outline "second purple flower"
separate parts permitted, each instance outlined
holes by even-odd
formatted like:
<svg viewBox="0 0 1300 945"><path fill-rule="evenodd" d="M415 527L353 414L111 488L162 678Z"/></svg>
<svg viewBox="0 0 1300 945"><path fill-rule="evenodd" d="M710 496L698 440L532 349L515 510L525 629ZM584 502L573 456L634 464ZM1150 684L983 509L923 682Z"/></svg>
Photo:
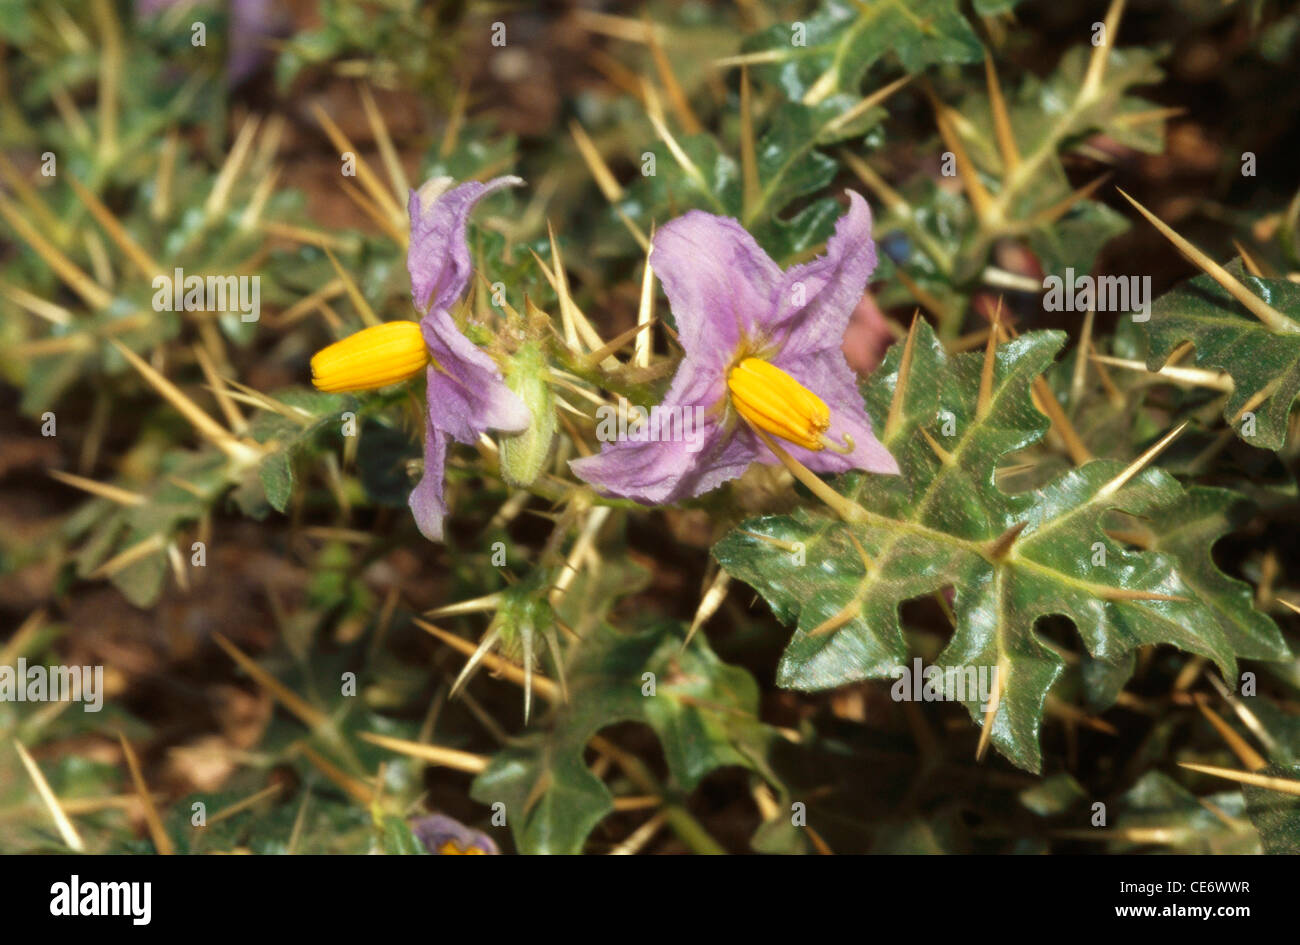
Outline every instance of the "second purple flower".
<svg viewBox="0 0 1300 945"><path fill-rule="evenodd" d="M679 433L685 416L691 436L653 437L642 431L605 442L600 454L570 462L576 475L606 492L650 504L669 503L696 496L740 475L752 462L779 462L754 430L780 437L791 456L817 472L836 473L855 468L882 474L898 474L898 464L874 435L855 376L841 350L847 324L876 264L869 209L863 197L849 191L849 210L839 219L824 256L783 271L737 221L694 210L665 225L655 237L650 261L663 285L675 318L684 357L663 402L651 411L675 418Z"/></svg>

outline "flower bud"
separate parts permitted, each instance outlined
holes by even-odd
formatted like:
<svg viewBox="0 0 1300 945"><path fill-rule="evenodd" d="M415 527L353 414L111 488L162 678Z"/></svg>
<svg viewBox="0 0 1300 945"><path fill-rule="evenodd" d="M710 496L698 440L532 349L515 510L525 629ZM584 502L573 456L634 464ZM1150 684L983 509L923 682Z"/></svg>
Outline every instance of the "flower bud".
<svg viewBox="0 0 1300 945"><path fill-rule="evenodd" d="M528 428L518 433L502 435L500 441L501 469L504 480L512 486L523 487L531 485L540 474L549 456L556 431L556 421L554 397L549 380L549 370L544 354L534 342L526 342L509 360L505 368L505 381L510 390L516 394L529 410L532 419Z"/></svg>

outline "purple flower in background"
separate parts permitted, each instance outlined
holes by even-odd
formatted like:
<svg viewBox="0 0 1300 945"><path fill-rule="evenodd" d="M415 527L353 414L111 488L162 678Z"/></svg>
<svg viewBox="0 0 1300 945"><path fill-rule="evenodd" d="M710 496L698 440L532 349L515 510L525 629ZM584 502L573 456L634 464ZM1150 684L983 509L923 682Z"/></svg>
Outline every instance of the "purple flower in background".
<svg viewBox="0 0 1300 945"><path fill-rule="evenodd" d="M431 541L442 541L445 513L444 474L448 437L472 445L489 428L517 434L529 427L531 416L524 402L509 389L494 359L463 335L449 311L467 290L473 268L466 236L469 214L480 199L496 190L523 183L518 177L501 177L487 183L469 182L452 188L450 178L434 178L409 195L410 241L407 258L414 303L423 315L419 323L395 320L366 328L323 349L312 358L313 383L320 390L332 392L376 389L411 378L424 369L427 379L424 475L410 495L409 504L420 532Z"/></svg>
<svg viewBox="0 0 1300 945"><path fill-rule="evenodd" d="M226 66L229 83L233 87L252 75L270 55L269 40L284 32L277 17L274 0L229 0L228 48ZM171 7L196 6L196 14L204 9L193 0L134 0L135 17L142 19L159 14Z"/></svg>
<svg viewBox="0 0 1300 945"><path fill-rule="evenodd" d="M889 475L899 472L895 460L874 436L855 377L841 350L849 320L876 265L869 208L863 198L850 190L848 211L839 219L824 256L782 271L737 221L693 210L664 226L655 237L650 261L668 296L685 356L662 403L649 414L659 413L658 432L677 430L676 436L636 434L606 440L600 454L570 462L575 475L609 493L652 504L667 503L702 494L739 475L753 462L777 463L750 425L782 438L790 454L814 471L836 473L855 468Z"/></svg>
<svg viewBox="0 0 1300 945"><path fill-rule="evenodd" d="M492 838L480 831L469 828L450 817L439 814L432 814L416 821L411 825L413 833L431 855L495 855L500 851Z"/></svg>
<svg viewBox="0 0 1300 945"><path fill-rule="evenodd" d="M230 19L227 61L227 71L231 86L236 86L257 71L263 62L269 58L271 51L268 41L278 34L271 0L230 0Z"/></svg>
<svg viewBox="0 0 1300 945"><path fill-rule="evenodd" d="M473 444L487 428L516 433L527 428L532 417L524 404L507 386L496 362L461 333L449 311L467 289L473 268L466 237L467 220L474 206L485 196L503 188L524 183L519 177L499 177L487 183L469 182L450 188L450 178L434 178L409 195L408 210L411 229L407 263L414 302L422 314L420 328L432 360L427 370L427 403L424 476L411 494L410 506L420 532L432 541L442 540L442 520L447 510L443 496L447 434L461 443Z"/></svg>

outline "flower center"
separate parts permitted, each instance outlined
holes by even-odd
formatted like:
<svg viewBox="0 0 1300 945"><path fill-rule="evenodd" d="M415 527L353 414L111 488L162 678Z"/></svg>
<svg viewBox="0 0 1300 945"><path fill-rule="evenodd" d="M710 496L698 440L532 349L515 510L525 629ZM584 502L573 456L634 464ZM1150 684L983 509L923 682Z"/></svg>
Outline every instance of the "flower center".
<svg viewBox="0 0 1300 945"><path fill-rule="evenodd" d="M401 320L368 327L326 347L314 355L311 362L313 384L317 389L327 392L359 391L376 389L405 380L416 375L431 362L418 322Z"/></svg>
<svg viewBox="0 0 1300 945"><path fill-rule="evenodd" d="M448 855L484 855L484 851L472 845L470 845L463 849L453 840L448 840L438 848L439 854Z"/></svg>
<svg viewBox="0 0 1300 945"><path fill-rule="evenodd" d="M824 401L785 372L767 361L748 356L733 367L727 379L732 404L741 416L760 430L773 434L809 450L818 451L828 447L838 452L852 452L854 442L846 435L846 446L837 445L826 436L830 423L830 411Z"/></svg>

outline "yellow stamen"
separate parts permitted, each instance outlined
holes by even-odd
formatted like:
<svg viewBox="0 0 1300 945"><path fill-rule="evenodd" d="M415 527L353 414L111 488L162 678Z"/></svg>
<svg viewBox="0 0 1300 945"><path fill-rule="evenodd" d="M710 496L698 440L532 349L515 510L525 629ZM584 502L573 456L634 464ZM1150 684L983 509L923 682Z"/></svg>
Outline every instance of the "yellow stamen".
<svg viewBox="0 0 1300 945"><path fill-rule="evenodd" d="M462 849L457 845L455 841L449 840L440 846L439 853L445 855L485 855L485 851L472 845Z"/></svg>
<svg viewBox="0 0 1300 945"><path fill-rule="evenodd" d="M854 447L852 439L845 435L845 445L836 444L825 435L830 423L830 412L825 402L781 369L764 360L751 357L743 360L732 369L727 380L732 404L741 416L756 427L810 450L819 451L828 447L838 452L851 452Z"/></svg>
<svg viewBox="0 0 1300 945"><path fill-rule="evenodd" d="M327 392L358 391L375 389L400 382L416 375L430 363L430 357L418 323L411 321L392 321L369 327L353 334L317 352L311 362L313 383L317 389Z"/></svg>

